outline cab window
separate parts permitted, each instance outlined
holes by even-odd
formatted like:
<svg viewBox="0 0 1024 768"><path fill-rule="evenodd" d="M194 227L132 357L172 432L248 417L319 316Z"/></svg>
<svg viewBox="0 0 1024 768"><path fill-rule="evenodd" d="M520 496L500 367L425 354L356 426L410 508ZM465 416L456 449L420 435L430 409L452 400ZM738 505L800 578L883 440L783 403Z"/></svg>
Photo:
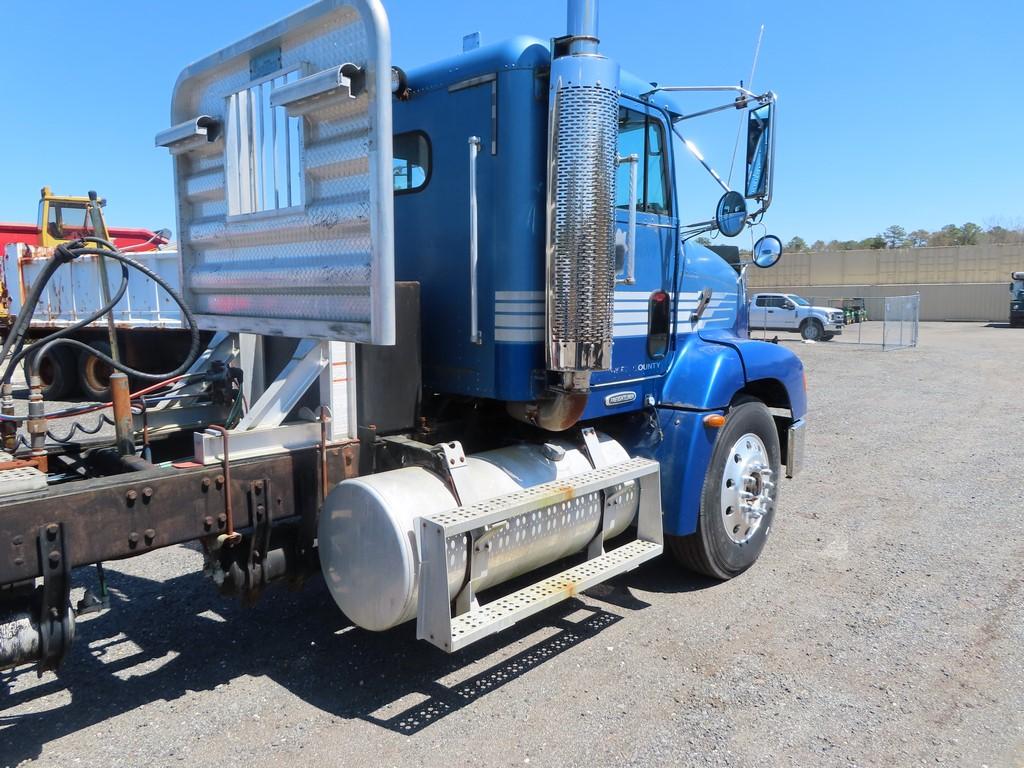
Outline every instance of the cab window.
<svg viewBox="0 0 1024 768"><path fill-rule="evenodd" d="M396 193L416 191L426 186L430 177L430 143L426 135L419 130L395 135L393 139L393 188Z"/></svg>
<svg viewBox="0 0 1024 768"><path fill-rule="evenodd" d="M667 171L668 165L663 123L639 111L623 107L619 113L618 155L623 158L635 153L639 159L637 174L636 203L637 210L662 215L670 215L669 188ZM616 179L616 208L629 208L629 188L630 164L622 163L617 166Z"/></svg>
<svg viewBox="0 0 1024 768"><path fill-rule="evenodd" d="M51 237L62 240L69 240L92 235L93 233L91 218L85 205L78 205L51 203L49 207L47 230Z"/></svg>

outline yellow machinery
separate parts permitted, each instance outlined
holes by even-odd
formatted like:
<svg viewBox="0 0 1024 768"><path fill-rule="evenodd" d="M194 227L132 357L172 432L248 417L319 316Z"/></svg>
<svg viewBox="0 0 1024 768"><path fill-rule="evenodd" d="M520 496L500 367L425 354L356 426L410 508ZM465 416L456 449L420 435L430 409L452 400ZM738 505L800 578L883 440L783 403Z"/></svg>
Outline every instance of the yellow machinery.
<svg viewBox="0 0 1024 768"><path fill-rule="evenodd" d="M94 193L90 196L54 196L49 187L44 186L41 190L38 221L39 245L46 247L54 247L62 243L82 237L95 235L109 240L101 210L106 200L96 198ZM98 233L93 226L98 222L100 229Z"/></svg>

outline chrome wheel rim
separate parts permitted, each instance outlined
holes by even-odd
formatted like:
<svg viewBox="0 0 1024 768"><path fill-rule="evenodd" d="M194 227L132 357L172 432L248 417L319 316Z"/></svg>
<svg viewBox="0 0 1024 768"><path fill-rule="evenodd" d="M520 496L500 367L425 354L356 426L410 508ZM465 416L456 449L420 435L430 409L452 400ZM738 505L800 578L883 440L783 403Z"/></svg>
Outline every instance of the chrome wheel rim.
<svg viewBox="0 0 1024 768"><path fill-rule="evenodd" d="M765 517L774 506L774 485L768 451L762 439L753 433L746 433L734 443L727 459L721 483L721 516L726 533L734 543L743 544L750 540L760 528Z"/></svg>

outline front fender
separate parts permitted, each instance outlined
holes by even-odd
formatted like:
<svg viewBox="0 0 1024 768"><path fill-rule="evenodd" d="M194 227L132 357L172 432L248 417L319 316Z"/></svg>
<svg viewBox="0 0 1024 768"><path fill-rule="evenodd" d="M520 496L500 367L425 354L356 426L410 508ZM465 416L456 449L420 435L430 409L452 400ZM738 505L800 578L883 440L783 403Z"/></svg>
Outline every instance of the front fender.
<svg viewBox="0 0 1024 768"><path fill-rule="evenodd" d="M797 355L782 345L751 339L736 339L732 342L739 353L743 362L747 383L765 380L778 380L786 390L793 419L801 419L806 415L807 405L803 364Z"/></svg>
<svg viewBox="0 0 1024 768"><path fill-rule="evenodd" d="M786 347L779 344L752 339L740 339L733 335L720 332L703 332L704 339L732 348L738 355L742 363L744 384L766 381L778 381L785 389L789 406L794 420L803 418L806 414L807 402L804 373L804 367L799 357Z"/></svg>
<svg viewBox="0 0 1024 768"><path fill-rule="evenodd" d="M661 405L673 408L705 411L726 408L736 392L744 386L745 380L742 360L737 347L720 343L709 343L696 334L686 334L672 366L666 375L662 386Z"/></svg>
<svg viewBox="0 0 1024 768"><path fill-rule="evenodd" d="M700 334L689 334L664 382L661 401L656 411L661 440L654 448L636 446L635 453L659 460L663 468L661 476L664 531L672 535L682 536L695 532L703 485L718 430L704 425L703 418L710 412L725 412L738 392L759 381L777 381L784 387L794 419L803 418L806 412L806 393L804 387L802 362L790 350L777 344L737 338L729 332L704 331Z"/></svg>

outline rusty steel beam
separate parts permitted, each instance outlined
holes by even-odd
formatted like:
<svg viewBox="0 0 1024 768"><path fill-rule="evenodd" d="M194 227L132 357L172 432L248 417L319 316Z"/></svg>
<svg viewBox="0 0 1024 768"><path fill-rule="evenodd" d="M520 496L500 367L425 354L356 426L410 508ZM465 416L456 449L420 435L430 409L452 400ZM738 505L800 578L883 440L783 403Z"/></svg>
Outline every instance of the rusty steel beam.
<svg viewBox="0 0 1024 768"><path fill-rule="evenodd" d="M65 555L71 568L103 561L132 557L164 547L225 533L227 527L225 475L221 466L188 466L161 468L96 479L66 483L0 503L0 586L42 576L43 570L36 541L41 527L63 523ZM317 446L280 454L231 462L231 496L244 499L251 482L266 479L274 490L268 504L271 522L318 511L321 489L319 476L322 458ZM335 483L358 474L358 441L329 446L325 453L330 483ZM243 530L256 524L247 511L234 523Z"/></svg>

